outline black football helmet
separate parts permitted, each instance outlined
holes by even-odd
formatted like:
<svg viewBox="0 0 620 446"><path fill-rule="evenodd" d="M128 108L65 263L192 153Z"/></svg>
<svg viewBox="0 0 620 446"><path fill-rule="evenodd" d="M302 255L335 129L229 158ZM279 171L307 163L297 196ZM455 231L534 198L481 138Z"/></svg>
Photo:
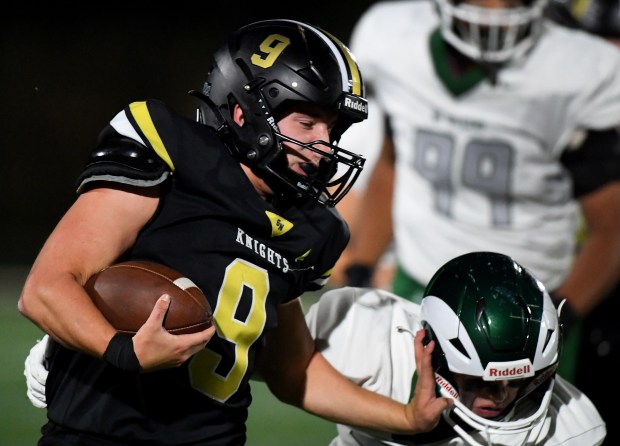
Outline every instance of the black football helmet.
<svg viewBox="0 0 620 446"><path fill-rule="evenodd" d="M524 268L508 256L490 252L475 252L460 256L448 262L437 271L428 284L421 306L421 317L429 338L436 340L433 355L433 365L438 386L442 394L455 400L454 412L461 420L481 433L482 437L488 439L494 436L521 434L525 436L541 426L548 409L559 359L561 341L557 310L544 286ZM519 379L523 383L518 398L511 411L500 419L491 420L478 416L458 401L459 391L453 373L474 376L486 381ZM478 444L471 435L446 414L445 420L470 444ZM539 398L539 404L518 404L534 394Z"/></svg>
<svg viewBox="0 0 620 446"><path fill-rule="evenodd" d="M348 48L332 35L316 27L295 20L281 20L261 21L244 26L230 36L227 42L215 52L213 65L201 94L196 94L204 100L199 109L199 121L216 128L226 139L239 160L267 182L276 195L288 200L309 197L324 205L333 206L347 193L360 174L365 161L363 157L338 147L336 143L344 131L353 123L362 121L367 117L368 107L365 97L363 81L357 64ZM336 110L339 117L330 134L330 141L316 141L305 144L281 134L276 123L280 114L294 101L310 102ZM312 175L302 176L289 169L282 142L287 141L323 155L318 169ZM244 126L239 126L233 121L232 113L235 103L240 106L244 115ZM326 153L325 147L332 149Z"/></svg>

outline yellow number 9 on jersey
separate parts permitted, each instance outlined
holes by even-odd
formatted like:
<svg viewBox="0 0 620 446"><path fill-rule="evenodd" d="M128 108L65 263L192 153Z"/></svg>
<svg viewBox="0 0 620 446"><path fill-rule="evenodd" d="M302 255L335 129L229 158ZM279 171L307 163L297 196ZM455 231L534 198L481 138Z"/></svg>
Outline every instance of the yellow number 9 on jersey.
<svg viewBox="0 0 620 446"><path fill-rule="evenodd" d="M265 69L271 67L282 52L290 43L290 39L279 34L270 34L259 46L261 52L265 53L266 57L256 53L251 56L251 62L255 65Z"/></svg>

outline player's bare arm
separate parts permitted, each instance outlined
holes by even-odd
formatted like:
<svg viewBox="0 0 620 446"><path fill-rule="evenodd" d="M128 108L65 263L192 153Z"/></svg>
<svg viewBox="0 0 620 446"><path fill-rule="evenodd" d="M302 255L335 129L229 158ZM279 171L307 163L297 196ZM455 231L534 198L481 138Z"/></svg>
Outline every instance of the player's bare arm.
<svg viewBox="0 0 620 446"><path fill-rule="evenodd" d="M115 331L95 307L82 286L91 275L112 263L133 243L138 232L153 214L158 204L158 198L114 189L97 189L81 195L64 216L48 239L36 260L27 279L19 301L20 310L46 332L62 343L97 356L102 355ZM98 228L89 230L84 228Z"/></svg>
<svg viewBox="0 0 620 446"><path fill-rule="evenodd" d="M65 215L49 238L36 261L27 280L19 303L20 309L43 329L61 343L99 357L103 354L116 331L95 307L83 288L83 284L95 273L112 263L132 245L138 232L155 212L158 202L156 190L135 192L128 190L105 188L83 193ZM214 329L193 335L180 337L172 335L163 328L161 323L169 303L161 300L154 309L147 327L141 330L134 340L134 347L143 371L177 365L202 348L214 333ZM80 230L89 226L99 228L95 233Z"/></svg>
<svg viewBox="0 0 620 446"><path fill-rule="evenodd" d="M377 162L370 174L369 184L359 201L361 205L358 210L358 214L363 214L369 209L373 209L372 218L356 215L353 220L358 220L364 222L358 224L348 249L349 263L355 265L361 265L374 266L385 251L392 237L392 205L393 181L395 173L394 162L394 148L392 140L386 136Z"/></svg>
<svg viewBox="0 0 620 446"><path fill-rule="evenodd" d="M418 366L422 372L414 399L408 406L376 393L371 392L356 385L337 372L314 347L314 343L305 324L300 324L298 319L305 317L298 300L285 305L281 305L278 313L280 325L270 336L261 358L260 370L261 374L274 394L281 400L332 421L351 425L364 426L364 429L378 430L386 433L393 432L415 433L426 432L436 425L443 410L451 405L451 400L434 396L435 387L431 359L433 344L425 347L422 344L423 332L416 339L416 356L420 358ZM297 373L290 373L294 368ZM295 381L290 379L297 376Z"/></svg>
<svg viewBox="0 0 620 446"><path fill-rule="evenodd" d="M570 273L560 288L556 290L558 295L566 298L567 302L578 315L584 316L597 306L603 298L620 278L620 232L617 225L620 220L620 182L615 181L580 198L580 205L587 229L588 236L584 241L575 259Z"/></svg>

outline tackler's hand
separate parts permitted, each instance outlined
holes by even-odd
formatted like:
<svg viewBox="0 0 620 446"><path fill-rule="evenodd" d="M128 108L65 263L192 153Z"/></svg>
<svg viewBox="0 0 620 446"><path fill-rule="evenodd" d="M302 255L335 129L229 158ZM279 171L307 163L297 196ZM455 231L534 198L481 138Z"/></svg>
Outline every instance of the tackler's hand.
<svg viewBox="0 0 620 446"><path fill-rule="evenodd" d="M453 399L437 396L434 372L432 366L432 353L435 347L434 341L430 341L428 344L424 345L425 330L420 330L416 333L414 342L415 358L418 378L412 399L406 407L407 415L412 427L412 432L417 433L428 432L437 426L443 411L453 406Z"/></svg>

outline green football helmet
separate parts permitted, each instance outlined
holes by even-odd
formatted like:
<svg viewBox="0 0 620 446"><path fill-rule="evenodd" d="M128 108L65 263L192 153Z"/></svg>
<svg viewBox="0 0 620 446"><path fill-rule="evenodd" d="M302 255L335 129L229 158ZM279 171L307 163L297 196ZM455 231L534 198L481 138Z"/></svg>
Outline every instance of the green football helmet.
<svg viewBox="0 0 620 446"><path fill-rule="evenodd" d="M559 358L561 341L557 310L544 286L531 273L508 256L490 252L473 252L453 259L439 269L426 287L421 306L421 317L429 339L435 340L433 363L437 383L440 393L455 400L454 412L463 421L483 434L483 439L492 435L519 434L527 435L542 423L549 405ZM474 376L487 381L521 379L524 383L511 411L500 419L491 420L478 416L458 401L459 391L452 373ZM448 414L443 414L446 421L470 444L478 444L467 431ZM539 405L525 413L516 409L525 397L538 398Z"/></svg>

